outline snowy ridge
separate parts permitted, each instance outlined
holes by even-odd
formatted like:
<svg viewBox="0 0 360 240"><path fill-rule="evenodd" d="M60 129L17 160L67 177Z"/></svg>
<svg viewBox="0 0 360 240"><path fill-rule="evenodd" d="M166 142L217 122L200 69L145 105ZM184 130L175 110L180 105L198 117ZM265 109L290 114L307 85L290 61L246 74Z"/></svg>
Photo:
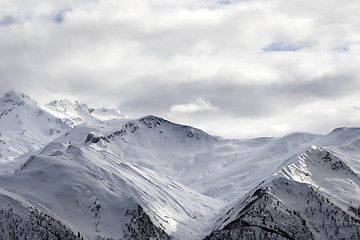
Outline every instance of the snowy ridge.
<svg viewBox="0 0 360 240"><path fill-rule="evenodd" d="M81 123L95 121L95 120L91 115L91 113L95 110L90 108L85 104L81 104L76 101L72 101L65 99L64 100L58 101L55 100L48 104L43 107L44 108L50 113L55 116L64 120L72 127L73 127Z"/></svg>
<svg viewBox="0 0 360 240"><path fill-rule="evenodd" d="M170 122L162 118L150 115L139 119L129 119L118 110L94 109L75 101L61 100L42 106L21 93L10 92L0 99L0 151L1 156L0 195L0 239L25 239L26 235L34 239L144 239L340 239L360 239L360 128L339 128L324 136L306 133L295 133L279 138L235 139L229 140L210 135L199 129Z"/></svg>
<svg viewBox="0 0 360 240"><path fill-rule="evenodd" d="M214 217L213 211L217 211L220 206L220 202L197 193L186 187L170 179L150 170L124 162L116 156L105 152L98 152L93 149L81 149L73 145L52 144L52 148L42 153L47 153L52 156L34 156L24 163L14 176L3 182L3 188L11 192L19 194L57 216L74 229L84 233L84 236L94 240L97 235L116 238L123 235L126 230L118 227L129 223L125 221L126 217L126 212L136 208L135 203L141 206L154 222L163 227L167 233L182 239L190 239L199 235L198 231L206 231L207 222ZM72 209L72 213L64 212L64 209ZM39 187L33 190L34 185Z"/></svg>
<svg viewBox="0 0 360 240"><path fill-rule="evenodd" d="M240 201L231 207L225 215L219 219L216 226L208 239L246 239L250 238L259 239L338 239L340 235L346 239L358 239L360 235L360 202L360 177L348 164L346 155L329 149L313 146L299 156L295 156L287 161L292 163L282 168L270 178L262 183L248 194Z"/></svg>
<svg viewBox="0 0 360 240"><path fill-rule="evenodd" d="M227 218L221 220L221 226L213 231L207 239L339 239L339 235L345 239L358 239L360 235L359 218L353 216L340 208L329 199L327 195L310 185L293 181L283 178L276 178L267 185L264 185L257 189L243 201L233 207L227 214Z"/></svg>
<svg viewBox="0 0 360 240"><path fill-rule="evenodd" d="M73 127L82 123L86 123L93 122L101 120L101 121L106 120L122 118L127 118L127 116L119 111L115 109L108 109L104 108L98 109L90 108L85 104L80 104L79 102L65 99L59 101L54 101L41 107L53 115L67 122L67 124Z"/></svg>
<svg viewBox="0 0 360 240"><path fill-rule="evenodd" d="M48 143L67 132L72 128L82 123L90 123L104 120L126 118L128 117L119 111L114 109L96 109L90 108L85 104L81 104L76 101L63 100L59 101L54 101L44 106L40 105L29 97L24 94L13 91L8 91L0 100L0 159L11 162L11 160L23 154L31 152L35 152ZM9 167L13 167L11 163Z"/></svg>
<svg viewBox="0 0 360 240"><path fill-rule="evenodd" d="M60 119L43 110L36 102L32 100L26 95L10 91L3 96L0 100L0 132L1 136L0 153L0 158L10 160L25 153L35 151L70 129L70 126Z"/></svg>
<svg viewBox="0 0 360 240"><path fill-rule="evenodd" d="M348 165L346 156L338 154L333 150L329 150L313 146L313 147L299 157L299 161L284 168L278 173L278 175L295 181L309 184L325 193L329 198L334 200L338 206L342 208L344 211L348 211L351 206L351 203L356 203L360 197L360 176Z"/></svg>

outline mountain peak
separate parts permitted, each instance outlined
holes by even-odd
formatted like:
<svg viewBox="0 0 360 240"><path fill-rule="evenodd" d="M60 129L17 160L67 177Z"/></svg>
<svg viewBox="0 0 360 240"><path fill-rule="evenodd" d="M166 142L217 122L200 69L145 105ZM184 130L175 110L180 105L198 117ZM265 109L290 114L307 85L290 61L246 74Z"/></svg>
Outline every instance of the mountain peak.
<svg viewBox="0 0 360 240"><path fill-rule="evenodd" d="M63 99L59 101L55 100L46 105L46 106L62 109L62 111L65 111L71 109L73 110L78 109L78 110L82 109L84 111L88 113L92 113L92 109L87 106L86 104L82 104L75 100L73 100Z"/></svg>
<svg viewBox="0 0 360 240"><path fill-rule="evenodd" d="M14 91L15 90L11 90L5 93L3 98L14 100L22 100L20 101L29 100L30 98L30 97L22 93Z"/></svg>
<svg viewBox="0 0 360 240"><path fill-rule="evenodd" d="M11 90L7 92L4 94L6 97L9 97L16 94L17 93L13 90Z"/></svg>
<svg viewBox="0 0 360 240"><path fill-rule="evenodd" d="M146 116L142 117L138 120L140 121L145 122L161 122L166 121L166 120L160 117L152 115L148 115Z"/></svg>
<svg viewBox="0 0 360 240"><path fill-rule="evenodd" d="M15 90L11 90L7 92L6 92L2 98L0 98L0 102L4 103L5 105L2 106L6 106L10 107L16 105L26 105L24 104L33 105L37 105L37 103L28 96L22 93L14 91Z"/></svg>
<svg viewBox="0 0 360 240"><path fill-rule="evenodd" d="M24 233L30 239L63 238L63 233L69 229L78 233L78 238L67 235L68 239L80 239L80 233L87 239L200 239L339 239L360 239L360 128L340 128L324 136L306 133L293 133L280 138L234 139L224 139L210 135L194 127L171 122L151 114L138 119L128 119L117 109L93 109L73 100L54 101L45 106L39 105L24 94L9 90L0 100L0 220L4 231L0 233L0 239L23 238Z"/></svg>

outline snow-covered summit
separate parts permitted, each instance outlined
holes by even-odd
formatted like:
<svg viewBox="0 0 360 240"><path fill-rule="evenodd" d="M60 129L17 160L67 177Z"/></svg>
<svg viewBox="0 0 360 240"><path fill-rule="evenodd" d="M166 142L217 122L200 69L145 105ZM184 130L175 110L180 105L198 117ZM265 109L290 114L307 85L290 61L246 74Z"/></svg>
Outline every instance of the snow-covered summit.
<svg viewBox="0 0 360 240"><path fill-rule="evenodd" d="M32 152L38 150L43 146L62 134L64 134L77 125L84 123L92 123L104 120L115 119L122 119L128 117L117 110L104 108L98 109L89 108L86 104L81 104L76 101L68 100L54 101L44 106L42 106L25 94L13 91L8 91L0 100L0 159L8 159L20 156L25 153Z"/></svg>
<svg viewBox="0 0 360 240"><path fill-rule="evenodd" d="M30 103L30 102L34 103L34 101L28 96L22 93L16 92L12 90L11 90L4 94L0 101L3 102L7 102L15 104L22 104L26 102Z"/></svg>
<svg viewBox="0 0 360 240"><path fill-rule="evenodd" d="M42 107L47 111L56 116L66 121L69 125L73 127L79 124L87 122L93 122L101 120L119 119L123 118L127 118L127 116L118 110L114 109L108 109L104 108L96 109L88 107L88 105L80 103L74 100L62 99L64 100L58 101L55 100L48 104Z"/></svg>
<svg viewBox="0 0 360 240"><path fill-rule="evenodd" d="M358 239L360 235L359 213L360 185L360 157L358 149L355 145L360 137L360 131L355 128L339 128L324 136L320 136L316 138L299 148L280 164L280 167L267 172L267 176L238 200L228 206L226 212L219 219L208 239L245 239L249 238L258 239L336 239L340 237L346 239Z"/></svg>
<svg viewBox="0 0 360 240"><path fill-rule="evenodd" d="M3 225L4 231L0 231L0 237L24 239L24 231L34 239L82 239L152 239L326 239L360 239L360 128L338 128L326 135L319 135L308 133L293 133L283 137L230 140L217 137L195 128L171 122L159 117L151 115L136 119L129 119L118 110L101 108L94 109L75 101L68 100L54 101L45 106L41 106L22 93L8 92L0 100L0 230ZM23 223L16 225L9 224L16 221Z"/></svg>
<svg viewBox="0 0 360 240"><path fill-rule="evenodd" d="M91 122L96 120L91 115L91 113L95 110L91 108L90 108L85 104L81 104L76 101L75 101L64 99L65 100L57 101L55 100L48 104L42 107L44 108L44 109L53 115L66 121L69 125L73 127L79 124L86 122Z"/></svg>
<svg viewBox="0 0 360 240"><path fill-rule="evenodd" d="M118 119L127 118L127 115L116 109L98 108L100 109L93 109L91 115L96 118L104 121L105 120Z"/></svg>
<svg viewBox="0 0 360 240"><path fill-rule="evenodd" d="M43 146L63 133L69 130L71 128L64 121L49 113L42 108L36 102L26 95L12 91L8 91L0 100L0 132L1 136L0 153L0 158L9 159L20 156L22 154L38 150Z"/></svg>
<svg viewBox="0 0 360 240"><path fill-rule="evenodd" d="M15 112L18 108L24 107L27 109L33 108L34 109L39 108L39 107L35 101L33 100L28 96L24 94L13 91L8 91L10 92L5 93L3 97L0 98L0 119L5 118L6 118L8 114L11 115L11 113L15 108Z"/></svg>

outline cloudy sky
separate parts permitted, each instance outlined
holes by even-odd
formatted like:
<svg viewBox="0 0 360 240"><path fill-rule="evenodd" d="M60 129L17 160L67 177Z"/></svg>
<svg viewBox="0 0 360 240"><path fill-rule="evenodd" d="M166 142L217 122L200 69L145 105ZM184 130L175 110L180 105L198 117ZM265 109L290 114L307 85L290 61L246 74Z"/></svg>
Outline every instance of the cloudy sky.
<svg viewBox="0 0 360 240"><path fill-rule="evenodd" d="M326 133L339 126L360 126L360 6L359 0L246 0L79 0L0 0L0 95L11 89L24 93L41 103L64 98L76 99L93 107L116 107L132 118L152 113L179 123L192 125L228 138L248 138L262 136L279 136L296 131Z"/></svg>

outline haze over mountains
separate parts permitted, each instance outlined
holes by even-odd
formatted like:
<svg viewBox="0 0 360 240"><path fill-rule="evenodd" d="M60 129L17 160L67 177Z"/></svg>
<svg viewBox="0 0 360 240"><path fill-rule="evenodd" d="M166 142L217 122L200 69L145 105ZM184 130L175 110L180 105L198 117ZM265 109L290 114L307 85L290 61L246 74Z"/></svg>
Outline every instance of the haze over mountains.
<svg viewBox="0 0 360 240"><path fill-rule="evenodd" d="M94 109L84 104L68 100L54 101L43 107L24 94L9 91L0 100L0 239L170 239L360 239L360 129L350 128L338 128L324 136L306 133L294 133L280 138L224 139L206 133L199 129L170 122L155 116L146 116L139 119L130 119L118 110L110 109Z"/></svg>

